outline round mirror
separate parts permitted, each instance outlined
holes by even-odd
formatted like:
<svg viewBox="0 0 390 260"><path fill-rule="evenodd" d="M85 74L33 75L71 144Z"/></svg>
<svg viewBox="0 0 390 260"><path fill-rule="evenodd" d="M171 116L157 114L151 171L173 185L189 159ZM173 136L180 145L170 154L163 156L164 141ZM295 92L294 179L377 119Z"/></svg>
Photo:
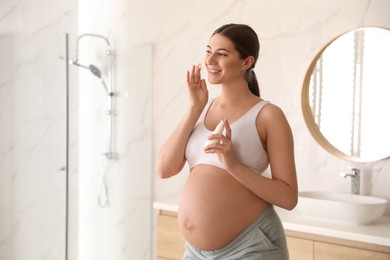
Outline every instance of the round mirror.
<svg viewBox="0 0 390 260"><path fill-rule="evenodd" d="M321 49L312 62L305 76L302 92L302 107L304 118L309 130L317 142L330 153L346 160L358 162L370 162L390 157L390 30L375 28L361 28L346 33L334 39Z"/></svg>

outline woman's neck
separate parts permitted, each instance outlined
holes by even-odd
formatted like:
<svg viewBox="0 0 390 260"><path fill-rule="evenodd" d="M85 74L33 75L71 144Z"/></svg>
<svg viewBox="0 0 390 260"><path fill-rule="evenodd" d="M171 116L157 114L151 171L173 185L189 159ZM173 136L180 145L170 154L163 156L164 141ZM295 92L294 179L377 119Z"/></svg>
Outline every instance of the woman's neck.
<svg viewBox="0 0 390 260"><path fill-rule="evenodd" d="M220 104L223 104L228 106L231 105L235 105L249 102L252 100L258 99L259 98L254 95L253 95L249 89L247 82L246 81L244 82L240 82L235 84L231 84L227 85L228 84L221 85L221 94L219 98Z"/></svg>

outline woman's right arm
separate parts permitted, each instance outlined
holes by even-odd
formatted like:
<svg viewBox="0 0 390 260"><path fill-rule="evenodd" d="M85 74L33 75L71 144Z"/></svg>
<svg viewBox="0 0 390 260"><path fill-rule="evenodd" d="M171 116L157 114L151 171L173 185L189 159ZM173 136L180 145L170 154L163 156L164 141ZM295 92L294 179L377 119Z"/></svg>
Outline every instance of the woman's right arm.
<svg viewBox="0 0 390 260"><path fill-rule="evenodd" d="M187 142L196 123L208 100L208 92L205 80L201 79L200 74L200 66L193 66L191 72L187 72L187 85L190 96L190 104L184 116L178 125L162 147L157 157L156 164L156 173L161 178L169 178L179 173L185 164L185 151Z"/></svg>
<svg viewBox="0 0 390 260"><path fill-rule="evenodd" d="M157 175L161 178L168 178L175 175L180 172L183 167L185 163L185 150L187 142L194 127L202 111L198 109L189 107L184 116L184 117L162 147L157 157L157 161L156 166Z"/></svg>

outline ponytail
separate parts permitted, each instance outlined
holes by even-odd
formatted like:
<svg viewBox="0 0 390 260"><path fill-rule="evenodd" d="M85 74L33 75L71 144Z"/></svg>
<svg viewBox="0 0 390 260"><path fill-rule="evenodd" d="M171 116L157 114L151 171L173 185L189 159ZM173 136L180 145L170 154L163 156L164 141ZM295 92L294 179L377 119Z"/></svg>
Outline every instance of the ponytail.
<svg viewBox="0 0 390 260"><path fill-rule="evenodd" d="M249 91L250 89L251 93L259 97L260 97L260 92L258 83L256 75L253 69L252 68L248 70L246 75L246 79L248 83Z"/></svg>

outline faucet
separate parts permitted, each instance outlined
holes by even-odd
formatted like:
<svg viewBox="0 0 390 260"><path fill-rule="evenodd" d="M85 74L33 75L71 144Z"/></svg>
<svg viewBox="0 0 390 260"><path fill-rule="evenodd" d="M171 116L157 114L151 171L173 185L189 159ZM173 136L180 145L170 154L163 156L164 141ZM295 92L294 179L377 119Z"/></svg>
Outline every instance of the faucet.
<svg viewBox="0 0 390 260"><path fill-rule="evenodd" d="M351 193L354 194L360 194L360 169L355 168L351 167L348 167L346 168L351 170L351 173L340 173L341 176L345 178L347 177L351 177Z"/></svg>

